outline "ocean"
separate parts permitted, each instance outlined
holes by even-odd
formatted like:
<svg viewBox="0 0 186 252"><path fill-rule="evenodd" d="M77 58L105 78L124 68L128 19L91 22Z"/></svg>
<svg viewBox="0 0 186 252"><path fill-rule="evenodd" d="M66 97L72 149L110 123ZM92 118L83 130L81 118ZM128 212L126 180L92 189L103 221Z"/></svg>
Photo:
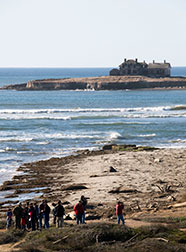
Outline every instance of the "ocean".
<svg viewBox="0 0 186 252"><path fill-rule="evenodd" d="M170 90L118 91L28 91L0 90L0 184L4 181L12 178L16 173L16 169L25 162L29 162L46 159L53 157L60 157L71 154L78 150L85 149L99 149L105 144L115 143L118 144L128 144L145 145L163 148L186 148L186 90ZM11 84L28 82L28 80L52 78L97 76L108 75L110 68L0 68L0 86ZM171 75L186 76L186 67L174 67Z"/></svg>

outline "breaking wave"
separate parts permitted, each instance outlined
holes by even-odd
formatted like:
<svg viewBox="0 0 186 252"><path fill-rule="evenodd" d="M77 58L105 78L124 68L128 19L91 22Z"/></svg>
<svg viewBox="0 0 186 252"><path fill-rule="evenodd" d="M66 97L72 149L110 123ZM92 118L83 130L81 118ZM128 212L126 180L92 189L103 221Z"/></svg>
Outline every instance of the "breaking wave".
<svg viewBox="0 0 186 252"><path fill-rule="evenodd" d="M120 134L117 132L110 132L109 136L109 140L113 140L117 139L122 138L121 134Z"/></svg>
<svg viewBox="0 0 186 252"><path fill-rule="evenodd" d="M82 108L60 109L5 109L0 110L0 120L38 120L36 119L45 120L68 120L87 119L92 118L90 119L109 118L113 117L130 118L151 118L155 117L159 118L178 117L185 117L186 113L183 111L186 110L186 105L178 105L173 107L169 106L146 107L124 108Z"/></svg>
<svg viewBox="0 0 186 252"><path fill-rule="evenodd" d="M141 138L145 137L143 138L153 137L157 135L154 133L152 134L141 134L136 137L143 137Z"/></svg>

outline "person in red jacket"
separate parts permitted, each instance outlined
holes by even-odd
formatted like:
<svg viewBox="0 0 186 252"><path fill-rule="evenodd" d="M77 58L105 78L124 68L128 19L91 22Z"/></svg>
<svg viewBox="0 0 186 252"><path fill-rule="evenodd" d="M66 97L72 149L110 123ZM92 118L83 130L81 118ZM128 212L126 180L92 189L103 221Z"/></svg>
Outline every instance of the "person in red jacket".
<svg viewBox="0 0 186 252"><path fill-rule="evenodd" d="M75 213L77 224L82 223L82 216L84 212L84 209L81 201L80 200L77 204L76 203L73 209L73 210Z"/></svg>
<svg viewBox="0 0 186 252"><path fill-rule="evenodd" d="M116 210L117 220L118 224L120 224L120 220L121 220L123 225L125 224L125 221L123 216L123 212L124 206L122 202L118 201L117 205L116 206Z"/></svg>

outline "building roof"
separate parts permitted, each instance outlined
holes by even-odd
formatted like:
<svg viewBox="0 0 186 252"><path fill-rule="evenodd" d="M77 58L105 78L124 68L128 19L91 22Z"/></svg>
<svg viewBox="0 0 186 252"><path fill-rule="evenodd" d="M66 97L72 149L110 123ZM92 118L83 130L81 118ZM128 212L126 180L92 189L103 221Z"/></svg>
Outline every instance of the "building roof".
<svg viewBox="0 0 186 252"><path fill-rule="evenodd" d="M152 69L153 68L162 68L160 69L170 68L171 67L169 63L149 63L148 66L148 68Z"/></svg>
<svg viewBox="0 0 186 252"><path fill-rule="evenodd" d="M144 60L144 62L139 62L135 60L131 59L129 59L125 61L121 64L119 65L121 66L130 64L137 65L142 65L147 66L147 64Z"/></svg>

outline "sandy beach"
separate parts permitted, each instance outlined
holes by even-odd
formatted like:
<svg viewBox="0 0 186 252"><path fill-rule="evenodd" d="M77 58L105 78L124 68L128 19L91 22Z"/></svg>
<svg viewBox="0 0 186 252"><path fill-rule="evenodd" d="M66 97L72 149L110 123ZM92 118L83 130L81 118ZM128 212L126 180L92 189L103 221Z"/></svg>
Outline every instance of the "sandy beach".
<svg viewBox="0 0 186 252"><path fill-rule="evenodd" d="M47 199L50 203L55 202L60 199L64 204L67 213L72 211L73 205L79 200L81 195L83 195L88 198L89 207L87 210L87 216L92 216L99 219L112 218L114 215L114 207L118 199L124 202L126 215L133 218L153 216L165 217L172 216L184 216L184 203L186 196L185 192L186 184L186 166L185 162L186 156L186 149L158 149L149 151L143 150L137 150L119 151L111 150L93 151L91 152L87 150L80 152L76 155L62 158L53 158L49 160L26 164L19 168L20 174L14 177L12 181L7 181L1 187L1 191L7 192L6 200L10 200L9 203L13 203L12 199L25 194L29 198L30 193L35 193L35 200L41 201L43 198ZM1 203L1 212L6 210L7 206ZM117 171L115 172L110 171L111 166Z"/></svg>

